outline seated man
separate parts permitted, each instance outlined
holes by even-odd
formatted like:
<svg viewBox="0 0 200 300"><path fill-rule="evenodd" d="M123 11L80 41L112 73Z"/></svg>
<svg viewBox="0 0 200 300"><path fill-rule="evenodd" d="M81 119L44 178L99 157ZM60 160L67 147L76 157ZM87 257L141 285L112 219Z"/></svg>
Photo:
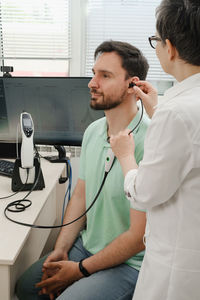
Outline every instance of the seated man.
<svg viewBox="0 0 200 300"><path fill-rule="evenodd" d="M123 175L120 165L116 159L107 177L97 201L84 217L69 226L63 227L57 239L54 250L51 254L43 258L30 267L19 280L16 287L17 295L20 300L43 299L58 299L79 300L122 299L127 300L132 298L144 253L143 237L145 228L146 218L144 211L134 210L126 199L123 189ZM82 145L79 179L65 213L64 224L69 222L83 214L93 201L102 182L105 171L105 163L107 152L110 148L109 137L128 127L131 130L138 124L134 132L136 160L138 164L143 156L143 143L149 120L145 115L139 123L141 112L138 108L134 90L131 84L139 80L145 80L148 69L148 62L139 50L130 44L117 41L105 41L95 50L95 63L93 69L93 77L89 83L91 95L91 108L104 110L106 116L92 123L85 132Z"/></svg>

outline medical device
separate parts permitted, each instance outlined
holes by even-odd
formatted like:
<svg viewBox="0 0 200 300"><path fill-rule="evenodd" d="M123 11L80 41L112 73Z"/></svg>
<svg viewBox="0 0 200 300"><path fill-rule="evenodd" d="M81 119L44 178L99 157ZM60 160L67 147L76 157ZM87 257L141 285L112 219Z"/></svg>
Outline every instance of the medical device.
<svg viewBox="0 0 200 300"><path fill-rule="evenodd" d="M105 168L105 172L108 173L111 169L114 163L115 159L115 158L114 154L111 148L109 148L106 155Z"/></svg>
<svg viewBox="0 0 200 300"><path fill-rule="evenodd" d="M34 147L33 143L34 127L31 115L28 113L26 112L22 112L20 118L20 124L22 136L21 155L21 167L24 168L33 168L34 156Z"/></svg>
<svg viewBox="0 0 200 300"><path fill-rule="evenodd" d="M32 118L30 114L26 112L22 112L20 116L20 125L22 138L21 151L21 167L19 168L19 172L20 178L22 183L25 184L27 175L27 170L25 169L29 169L28 174L27 183L33 183L35 178L34 156L34 147L33 143L34 127Z"/></svg>
<svg viewBox="0 0 200 300"><path fill-rule="evenodd" d="M31 190L34 185L34 190L40 190L44 188L44 181L39 161L34 155L34 146L33 142L34 128L33 120L29 112L22 112L20 115L20 128L22 139L21 148L21 152L20 157L17 157L15 161L12 178L12 190L15 192L23 190ZM37 183L35 183L37 179Z"/></svg>
<svg viewBox="0 0 200 300"><path fill-rule="evenodd" d="M129 84L129 88L136 86L137 85L133 82L130 82Z"/></svg>

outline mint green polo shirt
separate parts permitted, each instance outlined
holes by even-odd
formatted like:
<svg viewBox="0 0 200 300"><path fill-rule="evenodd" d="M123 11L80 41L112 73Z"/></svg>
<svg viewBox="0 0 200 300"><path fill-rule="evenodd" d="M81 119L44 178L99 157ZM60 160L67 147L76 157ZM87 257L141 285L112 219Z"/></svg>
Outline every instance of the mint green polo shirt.
<svg viewBox="0 0 200 300"><path fill-rule="evenodd" d="M116 160L106 179L104 186L95 204L87 214L87 223L86 228L82 233L82 238L84 247L93 254L97 253L104 248L113 240L121 234L129 229L130 223L130 201L127 201L124 191L123 185L124 183L124 176L118 160ZM79 178L85 181L86 191L86 207L87 209L94 199L101 185L104 175L106 154L110 145L107 141L107 123L105 117L94 122L86 129L83 140L81 152L80 163ZM143 156L143 149L145 134L150 120L144 115L142 121L134 134L135 146L135 155L137 163L139 163ZM144 254L144 251L142 251L125 262L130 266L138 270L140 269ZM139 111L127 128L133 129L139 120L141 112Z"/></svg>

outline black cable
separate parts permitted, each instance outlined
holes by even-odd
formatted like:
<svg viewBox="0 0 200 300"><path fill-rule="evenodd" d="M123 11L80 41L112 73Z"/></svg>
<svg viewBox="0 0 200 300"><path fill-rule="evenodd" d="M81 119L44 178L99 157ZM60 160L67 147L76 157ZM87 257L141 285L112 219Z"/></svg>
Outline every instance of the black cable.
<svg viewBox="0 0 200 300"><path fill-rule="evenodd" d="M14 193L10 195L2 197L0 197L0 200L9 198L17 194L22 191L24 190L22 189L24 189L28 179L28 173L27 176L26 181L20 189ZM27 169L27 173L29 171L28 167Z"/></svg>
<svg viewBox="0 0 200 300"><path fill-rule="evenodd" d="M75 219L65 224L57 225L53 226L37 225L26 223L21 222L14 220L7 215L7 211L14 212L19 212L23 211L27 208L32 204L31 200L26 199L26 198L34 189L39 179L39 177L41 170L41 166L40 166L37 179L36 180L32 188L28 193L23 199L14 201L8 204L4 210L4 214L7 219L17 224L29 227L34 228L46 229L59 228L70 225L71 224L77 221L87 214L87 213L92 207L96 201L102 189L105 182L106 178L112 167L116 158L114 158L113 162L109 170L109 171L104 173L104 177L102 181L101 185L94 199L90 205L83 214L78 217ZM38 152L37 148L35 147L37 157L40 158L40 154ZM11 207L15 206L15 210L9 208ZM28 202L27 206L26 204L25 206L23 202ZM27 174L27 178L26 182L28 179L28 172Z"/></svg>
<svg viewBox="0 0 200 300"><path fill-rule="evenodd" d="M138 122L134 128L129 132L129 134L133 132L140 124L142 120L143 116L143 110L144 112L142 100L140 98L141 105L141 109L142 109L140 118Z"/></svg>
<svg viewBox="0 0 200 300"><path fill-rule="evenodd" d="M39 164L39 168L38 175L30 191L27 193L23 199L17 200L14 201L9 203L4 210L4 214L7 218L6 211L15 212L20 212L24 211L24 210L32 205L32 201L28 199L26 199L32 192L37 184L40 177L41 169L40 163ZM28 180L29 170L28 168L27 170L27 176L25 184L23 186L24 188ZM37 157L39 158L39 154L36 148ZM24 204L24 202L27 202L27 204ZM12 207L15 207L15 209L12 209ZM20 190L18 192L22 190L20 188ZM40 158L39 161L40 162Z"/></svg>
<svg viewBox="0 0 200 300"><path fill-rule="evenodd" d="M10 203L6 206L6 210L10 211L11 212L19 212L23 211L33 203L30 200L26 199L25 199L27 195L23 198L24 199L16 200ZM27 175L26 180L24 184L21 189L17 192L14 194L16 194L22 190L22 188L24 188L28 180L29 170L28 168L27 170ZM22 204L22 200L23 202L27 202L30 203L26 205ZM15 210L10 208L11 207L13 207L14 205L16 209Z"/></svg>
<svg viewBox="0 0 200 300"><path fill-rule="evenodd" d="M24 185L23 185L21 189L10 195L2 197L0 197L0 200L9 198L15 195L21 191L23 191Z"/></svg>
<svg viewBox="0 0 200 300"><path fill-rule="evenodd" d="M4 209L4 214L6 218L12 222L16 223L17 224L33 228L47 229L58 228L64 227L69 225L77 221L87 214L87 213L92 207L96 201L102 189L105 182L107 176L109 172L105 172L104 174L104 178L103 179L100 187L93 201L84 213L75 219L67 223L59 225L51 226L36 225L27 223L20 222L12 219L9 216L8 218L7 212L9 205ZM29 199L22 199L24 200L20 200L20 201L27 200Z"/></svg>
<svg viewBox="0 0 200 300"><path fill-rule="evenodd" d="M141 109L142 109L140 118L137 124L136 125L128 134L132 133L134 130L135 132L135 130L140 124L142 120L143 116L143 110L144 112L142 100L140 98L141 105ZM110 136L107 137L107 142L110 143Z"/></svg>

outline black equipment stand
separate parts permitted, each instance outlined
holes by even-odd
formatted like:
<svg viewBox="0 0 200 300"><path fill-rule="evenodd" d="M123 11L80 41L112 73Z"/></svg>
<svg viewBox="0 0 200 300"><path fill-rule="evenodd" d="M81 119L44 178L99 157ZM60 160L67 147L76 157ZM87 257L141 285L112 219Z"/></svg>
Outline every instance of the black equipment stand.
<svg viewBox="0 0 200 300"><path fill-rule="evenodd" d="M35 174L35 178L33 183L22 183L20 175L21 161L20 157L16 159L15 162L12 178L12 183L11 187L13 192L24 190L22 191L27 191L32 189L35 184L35 186L33 190L42 190L45 186L44 180L41 167L40 168L40 163L38 158L35 157L34 160Z"/></svg>

